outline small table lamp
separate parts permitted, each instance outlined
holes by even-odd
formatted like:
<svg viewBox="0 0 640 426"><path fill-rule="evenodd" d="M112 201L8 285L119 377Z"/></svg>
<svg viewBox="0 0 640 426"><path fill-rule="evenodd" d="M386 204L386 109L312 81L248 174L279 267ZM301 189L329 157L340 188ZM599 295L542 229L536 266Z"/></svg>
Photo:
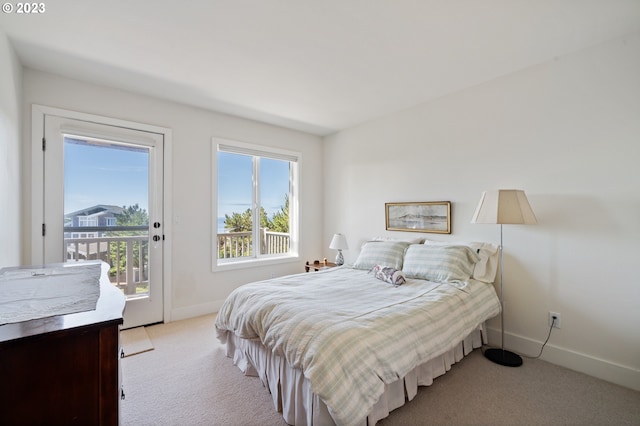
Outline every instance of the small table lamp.
<svg viewBox="0 0 640 426"><path fill-rule="evenodd" d="M339 266L344 264L344 260L342 252L343 249L348 249L348 245L345 236L337 232L333 237L329 247L331 249L338 250L338 253L336 257L335 263Z"/></svg>

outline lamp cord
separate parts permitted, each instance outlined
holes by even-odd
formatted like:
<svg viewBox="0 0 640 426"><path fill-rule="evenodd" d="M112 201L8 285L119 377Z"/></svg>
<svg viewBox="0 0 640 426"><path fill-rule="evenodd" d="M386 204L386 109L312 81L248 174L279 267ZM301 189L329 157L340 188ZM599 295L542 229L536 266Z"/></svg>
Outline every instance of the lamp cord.
<svg viewBox="0 0 640 426"><path fill-rule="evenodd" d="M540 358L543 352L544 348L549 340L554 326L557 318L553 318L552 321L551 326L550 324L548 335L542 346L538 355L534 357L523 355L523 357L530 359L536 359Z"/></svg>

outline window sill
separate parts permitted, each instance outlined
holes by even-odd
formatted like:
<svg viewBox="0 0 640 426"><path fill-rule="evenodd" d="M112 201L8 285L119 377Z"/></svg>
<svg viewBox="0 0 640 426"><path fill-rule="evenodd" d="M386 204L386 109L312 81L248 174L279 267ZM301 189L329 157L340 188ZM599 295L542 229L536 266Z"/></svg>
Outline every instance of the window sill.
<svg viewBox="0 0 640 426"><path fill-rule="evenodd" d="M300 258L298 255L291 255L291 256L272 258L265 258L235 261L227 262L218 264L216 259L212 269L213 272L221 272L225 271L268 266L279 264L298 262Z"/></svg>

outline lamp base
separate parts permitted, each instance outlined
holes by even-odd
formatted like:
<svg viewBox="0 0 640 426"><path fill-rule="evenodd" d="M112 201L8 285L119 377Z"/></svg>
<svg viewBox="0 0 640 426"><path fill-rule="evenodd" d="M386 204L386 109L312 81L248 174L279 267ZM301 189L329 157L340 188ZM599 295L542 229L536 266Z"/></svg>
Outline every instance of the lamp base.
<svg viewBox="0 0 640 426"><path fill-rule="evenodd" d="M337 266L340 266L344 264L344 258L340 248L336 257L336 258L335 262Z"/></svg>
<svg viewBox="0 0 640 426"><path fill-rule="evenodd" d="M500 365L512 367L517 367L522 366L523 362L522 358L518 355L512 352L503 349L495 348L491 348L484 351L484 356L491 361Z"/></svg>

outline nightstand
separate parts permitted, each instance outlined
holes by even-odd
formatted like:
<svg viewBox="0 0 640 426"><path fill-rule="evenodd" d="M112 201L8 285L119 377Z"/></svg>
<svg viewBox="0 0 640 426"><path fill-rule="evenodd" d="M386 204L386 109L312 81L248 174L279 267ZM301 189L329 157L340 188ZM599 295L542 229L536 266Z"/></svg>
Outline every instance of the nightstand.
<svg viewBox="0 0 640 426"><path fill-rule="evenodd" d="M325 259L324 258L323 261L316 260L312 262L308 261L306 262L305 267L305 272L323 270L335 267L337 266L335 263L329 262Z"/></svg>

